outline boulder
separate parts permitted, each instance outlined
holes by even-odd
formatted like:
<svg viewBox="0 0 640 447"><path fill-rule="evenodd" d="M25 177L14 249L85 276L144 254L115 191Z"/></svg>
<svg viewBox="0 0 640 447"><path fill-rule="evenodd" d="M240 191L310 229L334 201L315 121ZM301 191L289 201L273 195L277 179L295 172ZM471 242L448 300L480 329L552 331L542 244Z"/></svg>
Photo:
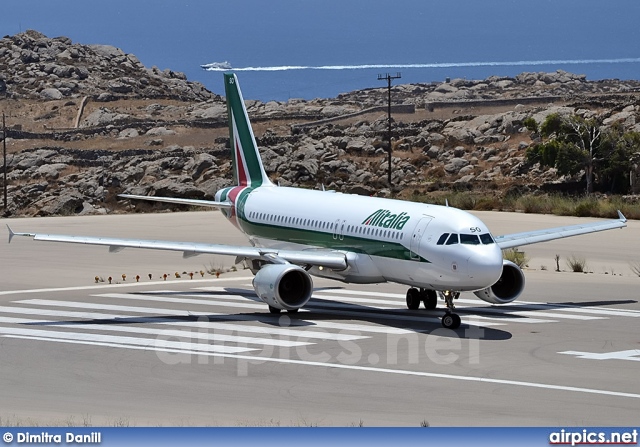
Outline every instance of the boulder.
<svg viewBox="0 0 640 447"><path fill-rule="evenodd" d="M133 128L128 128L119 132L118 137L118 138L122 139L138 137L139 133L137 129Z"/></svg>
<svg viewBox="0 0 640 447"><path fill-rule="evenodd" d="M450 174L456 174L464 167L468 165L469 165L469 161L462 158L452 158L444 167L445 171Z"/></svg>
<svg viewBox="0 0 640 447"><path fill-rule="evenodd" d="M174 131L166 128L166 127L160 126L162 127L156 127L149 130L145 133L145 135L150 136L161 136L174 135L177 133Z"/></svg>
<svg viewBox="0 0 640 447"><path fill-rule="evenodd" d="M51 197L43 201L42 206L39 207L38 216L58 215L71 215L80 213L84 208L83 206L84 200L80 194L76 191L64 192L59 196Z"/></svg>
<svg viewBox="0 0 640 447"><path fill-rule="evenodd" d="M56 88L45 88L40 92L40 96L44 99L51 100L58 100L63 98L63 94Z"/></svg>

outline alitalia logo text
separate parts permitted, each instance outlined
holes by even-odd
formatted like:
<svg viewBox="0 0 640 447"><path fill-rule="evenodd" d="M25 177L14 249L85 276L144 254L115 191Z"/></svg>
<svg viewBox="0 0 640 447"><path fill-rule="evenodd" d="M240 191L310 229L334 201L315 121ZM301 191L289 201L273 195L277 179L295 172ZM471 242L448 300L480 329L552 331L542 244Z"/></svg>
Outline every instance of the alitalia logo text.
<svg viewBox="0 0 640 447"><path fill-rule="evenodd" d="M411 217L404 212L397 214L393 214L388 210L381 209L376 211L365 219L362 223L362 225L374 226L378 227L402 230L403 228L410 218Z"/></svg>

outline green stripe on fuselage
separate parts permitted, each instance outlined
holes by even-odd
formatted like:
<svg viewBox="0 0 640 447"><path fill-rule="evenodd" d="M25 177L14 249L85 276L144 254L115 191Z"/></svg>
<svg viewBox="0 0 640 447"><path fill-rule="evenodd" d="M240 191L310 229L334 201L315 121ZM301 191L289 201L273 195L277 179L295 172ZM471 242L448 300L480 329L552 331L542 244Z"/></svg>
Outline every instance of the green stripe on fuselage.
<svg viewBox="0 0 640 447"><path fill-rule="evenodd" d="M408 260L418 260L411 256L410 249L397 242L393 242L369 239L362 237L347 235L340 237L329 232L316 230L295 228L263 223L251 222L245 218L243 212L241 227L250 236L304 245L348 251L393 259ZM419 262L430 262L420 256Z"/></svg>
<svg viewBox="0 0 640 447"><path fill-rule="evenodd" d="M334 236L333 232L308 229L303 229L287 226L253 222L246 217L245 206L247 199L254 188L244 188L238 196L236 202L236 212L241 228L247 235L261 238L317 247L321 247L349 251L387 258L405 260L412 260L429 263L429 261L421 257L417 259L413 256L408 248L398 242L381 241L352 235Z"/></svg>

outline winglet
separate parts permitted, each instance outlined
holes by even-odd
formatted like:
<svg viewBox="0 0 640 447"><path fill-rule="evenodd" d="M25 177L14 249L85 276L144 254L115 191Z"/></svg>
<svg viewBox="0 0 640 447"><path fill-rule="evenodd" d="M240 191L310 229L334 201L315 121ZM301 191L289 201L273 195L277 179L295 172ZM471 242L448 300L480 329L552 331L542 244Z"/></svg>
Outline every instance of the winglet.
<svg viewBox="0 0 640 447"><path fill-rule="evenodd" d="M9 231L9 236L8 243L12 243L11 242L14 236L19 236L34 237L37 235L34 233L17 233L12 230L8 224L6 224L7 227Z"/></svg>
<svg viewBox="0 0 640 447"><path fill-rule="evenodd" d="M624 216L620 210L617 210L619 218L621 222L625 223L627 222L627 218Z"/></svg>

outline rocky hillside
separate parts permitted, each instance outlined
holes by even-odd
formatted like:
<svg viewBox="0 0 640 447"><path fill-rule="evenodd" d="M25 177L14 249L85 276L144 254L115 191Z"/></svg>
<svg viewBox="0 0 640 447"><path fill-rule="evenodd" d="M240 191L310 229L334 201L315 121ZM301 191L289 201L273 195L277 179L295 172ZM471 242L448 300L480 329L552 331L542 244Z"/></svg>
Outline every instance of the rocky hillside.
<svg viewBox="0 0 640 447"><path fill-rule="evenodd" d="M201 101L211 99L214 95L197 82L189 82L184 74L167 70L160 71L156 66L150 69L144 67L136 57L110 45L88 45L74 44L69 38L61 37L50 39L36 31L30 30L14 36L6 36L0 40L0 92L10 98L55 100L80 95L89 95L100 101L108 101L120 98L170 98L188 101Z"/></svg>
<svg viewBox="0 0 640 447"><path fill-rule="evenodd" d="M0 109L7 117L9 216L115 212L130 210L132 205L115 200L118 193L151 194L211 199L216 190L231 183L225 101L176 72L145 67L133 56L111 46L74 44L67 38L50 39L34 31L0 39ZM477 81L457 79L446 82L393 86L393 189L387 183L386 128L386 89L368 89L325 99L270 102L246 101L269 175L282 185L296 185L314 188L325 187L345 192L409 197L427 192L467 189L498 195L511 188L532 190L558 188L580 179L559 177L555 170L525 163L524 153L535 137L522 124L530 116L540 123L551 113L601 117L608 126L618 122L627 130L640 131L640 83L636 81L589 81L583 76L559 71L555 73L523 73L513 78L495 77ZM168 206L137 203L136 210Z"/></svg>

